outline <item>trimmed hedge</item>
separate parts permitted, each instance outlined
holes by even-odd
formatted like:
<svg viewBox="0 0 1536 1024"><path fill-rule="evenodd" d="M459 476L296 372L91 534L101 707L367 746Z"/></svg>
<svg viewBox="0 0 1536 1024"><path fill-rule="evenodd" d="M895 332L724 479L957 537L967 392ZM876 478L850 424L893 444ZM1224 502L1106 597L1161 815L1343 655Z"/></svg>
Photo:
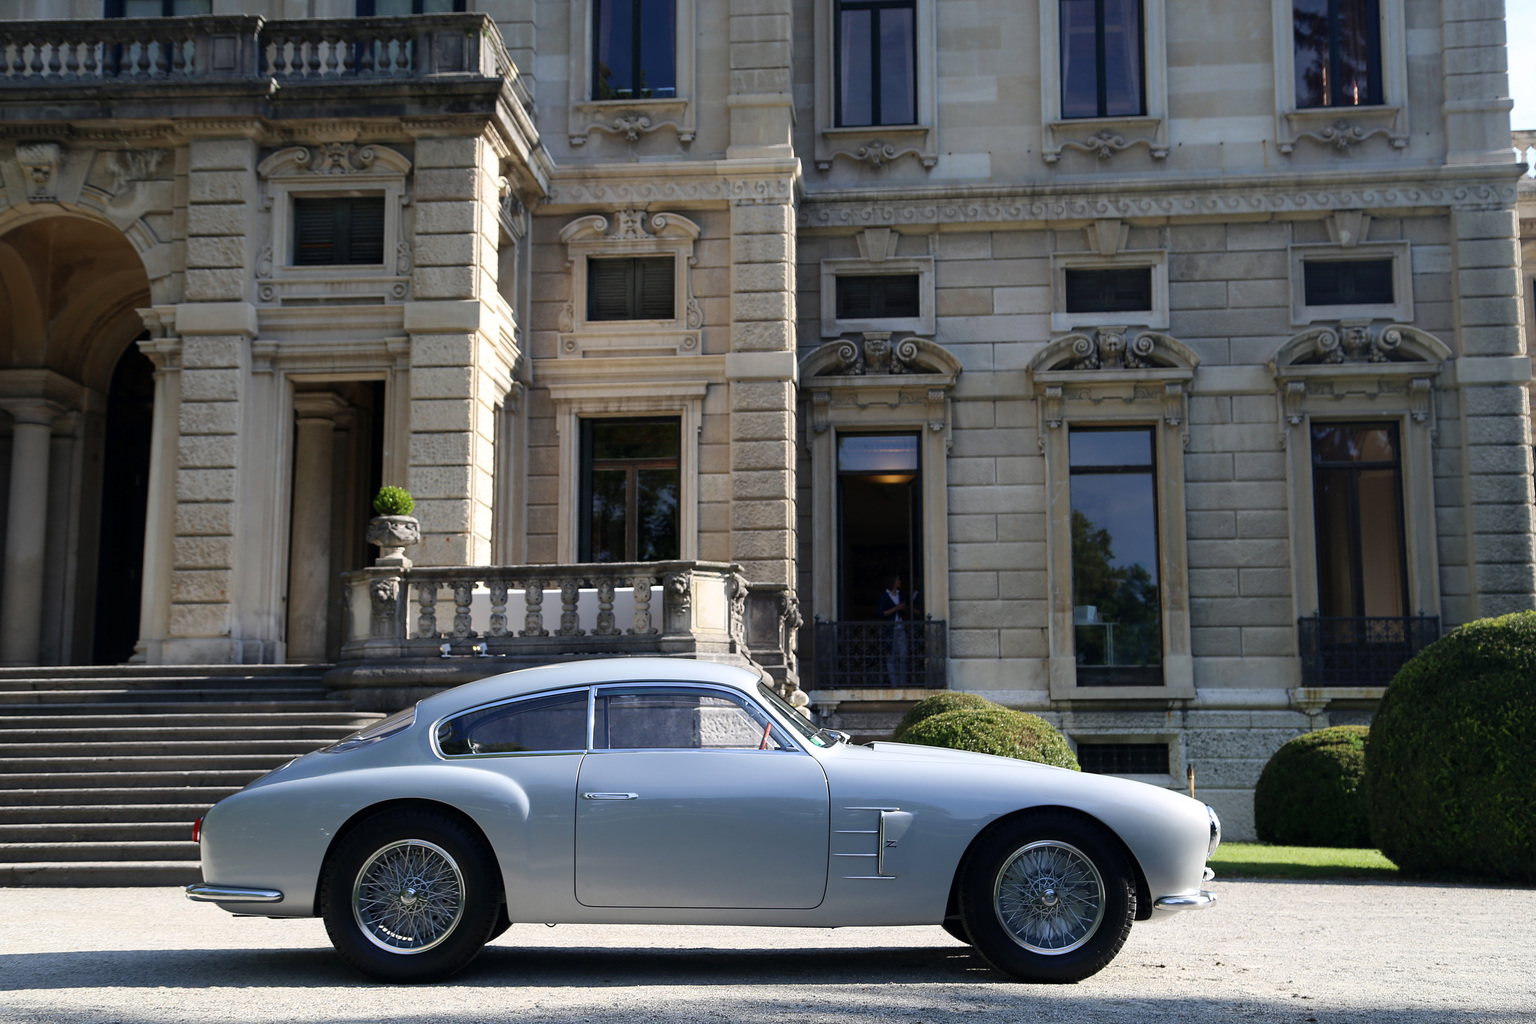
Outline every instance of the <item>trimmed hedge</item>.
<svg viewBox="0 0 1536 1024"><path fill-rule="evenodd" d="M1525 881L1536 881L1536 612L1523 612L1466 624L1423 650L1401 669L1382 699L1367 741L1364 787L1373 844L1407 872L1442 872Z"/></svg>
<svg viewBox="0 0 1536 1024"><path fill-rule="evenodd" d="M893 740L902 741L905 734L916 723L933 716L949 711L970 708L989 708L1002 706L973 693L951 691L933 695L918 702L907 712L898 725L893 735Z"/></svg>
<svg viewBox="0 0 1536 1024"><path fill-rule="evenodd" d="M903 736L903 742L979 752L1080 770L1076 757L1062 734L1039 716L995 705L989 707L970 707L947 711L925 718L909 728Z"/></svg>
<svg viewBox="0 0 1536 1024"><path fill-rule="evenodd" d="M1356 848L1371 846L1365 804L1360 784L1365 765L1365 741L1370 730L1364 726L1336 726L1295 737L1280 748L1264 767L1254 792L1255 827L1259 841L1275 845Z"/></svg>

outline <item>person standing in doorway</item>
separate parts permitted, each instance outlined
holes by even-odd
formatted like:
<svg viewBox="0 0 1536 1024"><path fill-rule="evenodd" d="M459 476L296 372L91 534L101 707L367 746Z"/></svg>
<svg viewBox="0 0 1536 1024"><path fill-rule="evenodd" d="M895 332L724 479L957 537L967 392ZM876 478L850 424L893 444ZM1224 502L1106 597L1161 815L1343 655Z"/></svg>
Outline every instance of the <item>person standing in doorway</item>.
<svg viewBox="0 0 1536 1024"><path fill-rule="evenodd" d="M892 573L887 580L887 587L879 597L878 608L882 621L887 624L886 665L889 685L894 688L904 688L908 669L908 653L907 622L909 605L902 592L902 576Z"/></svg>

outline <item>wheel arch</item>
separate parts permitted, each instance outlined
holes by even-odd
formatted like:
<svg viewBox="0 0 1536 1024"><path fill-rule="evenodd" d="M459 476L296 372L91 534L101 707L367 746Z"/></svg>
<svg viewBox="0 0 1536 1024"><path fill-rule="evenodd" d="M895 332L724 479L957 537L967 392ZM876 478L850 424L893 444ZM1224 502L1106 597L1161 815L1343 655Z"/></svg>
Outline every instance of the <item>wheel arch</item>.
<svg viewBox="0 0 1536 1024"><path fill-rule="evenodd" d="M1079 809L1062 805L1046 804L1028 807L1003 815L991 822L974 836L957 863L952 879L945 911L945 919L958 916L960 879L971 859L974 851L988 836L1021 820L1042 813L1056 813L1076 818L1100 829L1118 846L1132 868L1136 897L1135 921L1148 920L1152 914L1152 900L1148 881L1140 863L1134 853L1114 829L1100 819Z"/></svg>
<svg viewBox="0 0 1536 1024"><path fill-rule="evenodd" d="M366 821L381 813L404 810L418 810L441 814L460 822L478 837L489 853L496 869L494 876L499 890L503 887L501 868L496 849L483 829L473 817L453 805L431 799L415 797L392 799L371 804L356 811L340 826L328 844L316 877L313 916L322 916L324 909L321 905L323 887L322 882L336 851L349 834ZM501 900L505 904L505 892L500 892Z"/></svg>

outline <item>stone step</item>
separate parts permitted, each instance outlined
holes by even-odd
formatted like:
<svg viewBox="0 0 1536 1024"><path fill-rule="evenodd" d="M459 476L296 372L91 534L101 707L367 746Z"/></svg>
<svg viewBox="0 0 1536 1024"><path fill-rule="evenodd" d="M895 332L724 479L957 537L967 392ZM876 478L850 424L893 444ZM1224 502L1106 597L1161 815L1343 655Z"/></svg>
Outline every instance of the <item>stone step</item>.
<svg viewBox="0 0 1536 1024"><path fill-rule="evenodd" d="M248 664L176 665L86 665L76 666L0 667L0 681L16 679L67 679L96 677L118 679L153 678L196 678L302 676L318 678L335 666L327 663L267 665Z"/></svg>
<svg viewBox="0 0 1536 1024"><path fill-rule="evenodd" d="M227 754L159 754L155 755L7 757L0 758L0 799L11 780L27 777L59 777L69 786L82 777L155 777L213 772L255 775L272 770L298 755L251 754L231 753ZM305 748L299 753L306 753L314 748Z"/></svg>
<svg viewBox="0 0 1536 1024"><path fill-rule="evenodd" d="M235 689L263 692L280 688L322 692L326 689L319 677L291 675L263 677L243 675L218 678L199 676L173 677L149 677L126 679L108 676L97 676L55 679L0 679L0 693L15 693L37 691L54 691L61 692L122 689L134 691L155 690L176 691L190 689L226 690Z"/></svg>
<svg viewBox="0 0 1536 1024"><path fill-rule="evenodd" d="M0 843L0 863L122 861L198 861L198 846L187 837L184 841L58 842L26 843Z"/></svg>
<svg viewBox="0 0 1536 1024"><path fill-rule="evenodd" d="M0 727L0 745L30 749L50 747L75 749L76 745L103 743L139 744L158 743L194 750L201 749L200 744L216 744L219 748L234 752L240 744L307 742L316 747L345 736L363 726L377 720L377 716L358 716L358 720L326 724L295 724L279 726L178 726L140 727L115 724L83 728L36 728Z"/></svg>
<svg viewBox="0 0 1536 1024"><path fill-rule="evenodd" d="M136 803L12 804L13 793L5 793L6 804L0 806L0 826L54 824L77 826L118 823L175 824L179 827L190 827L190 823L206 813L213 801L176 803ZM43 791L54 796L57 791Z"/></svg>
<svg viewBox="0 0 1536 1024"><path fill-rule="evenodd" d="M133 700L98 702L27 703L4 705L4 714L9 717L34 716L40 717L85 715L100 716L104 707L110 707L121 716L162 714L200 715L209 714L258 714L264 711L288 713L319 712L341 712L349 706L344 701L324 700L307 700L285 701L257 699L241 701L220 697L206 701L188 700L145 701Z"/></svg>
<svg viewBox="0 0 1536 1024"><path fill-rule="evenodd" d="M77 730L110 729L115 732L136 729L195 729L213 737L228 735L231 729L252 728L287 730L291 727L318 728L342 727L356 729L384 717L381 713L338 710L245 712L179 714L175 713L109 714L72 714L55 722L44 721L41 716L9 710L0 721L0 733L21 732L31 735L43 730Z"/></svg>
<svg viewBox="0 0 1536 1024"><path fill-rule="evenodd" d="M4 803L11 807L23 808L35 805L89 805L120 804L129 805L174 804L199 805L205 809L243 788L244 784L158 785L145 784L140 786L87 785L77 778L69 781L79 783L78 788L48 787L6 789L3 794ZM251 773L235 773L243 776Z"/></svg>
<svg viewBox="0 0 1536 1024"><path fill-rule="evenodd" d="M153 861L129 862L108 860L93 862L34 862L0 863L0 887L82 887L181 886L202 881L199 861Z"/></svg>
<svg viewBox="0 0 1536 1024"><path fill-rule="evenodd" d="M186 704L191 703L249 701L265 703L282 702L323 702L325 691L314 687L233 688L190 688L164 689L109 688L70 690L49 689L6 691L0 692L0 707L19 705L46 705L55 706L71 704L102 705L160 703Z"/></svg>
<svg viewBox="0 0 1536 1024"><path fill-rule="evenodd" d="M51 790L85 791L109 789L122 793L133 793L140 790L167 791L191 788L212 788L237 790L277 765L269 764L264 767L232 770L206 769L127 771L38 772L32 771L7 773L3 777L6 787L2 797L8 801L12 793ZM154 798L145 797L145 802L152 802Z"/></svg>
<svg viewBox="0 0 1536 1024"><path fill-rule="evenodd" d="M152 821L140 820L109 822L73 821L9 823L0 822L0 844L47 843L96 843L114 844L133 841L171 843L191 842L192 824L199 815L195 814L185 820Z"/></svg>
<svg viewBox="0 0 1536 1024"><path fill-rule="evenodd" d="M99 739L67 741L54 737L28 743L8 741L7 737L0 735L0 772L5 771L4 762L20 759L32 761L60 756L73 758L129 757L254 756L296 756L316 750L330 742L326 739L290 738L207 740L189 740L164 737L114 740L104 732Z"/></svg>

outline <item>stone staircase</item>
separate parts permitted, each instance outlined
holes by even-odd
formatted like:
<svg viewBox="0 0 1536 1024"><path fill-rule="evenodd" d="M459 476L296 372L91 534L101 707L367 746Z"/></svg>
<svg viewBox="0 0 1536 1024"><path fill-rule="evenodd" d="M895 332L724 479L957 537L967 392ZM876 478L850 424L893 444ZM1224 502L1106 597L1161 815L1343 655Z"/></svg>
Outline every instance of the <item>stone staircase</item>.
<svg viewBox="0 0 1536 1024"><path fill-rule="evenodd" d="M0 886L110 886L177 885L201 880L191 823L217 801L293 757L327 744L383 716L353 711L348 702L328 699L319 677L328 666L125 666L0 669Z"/></svg>

